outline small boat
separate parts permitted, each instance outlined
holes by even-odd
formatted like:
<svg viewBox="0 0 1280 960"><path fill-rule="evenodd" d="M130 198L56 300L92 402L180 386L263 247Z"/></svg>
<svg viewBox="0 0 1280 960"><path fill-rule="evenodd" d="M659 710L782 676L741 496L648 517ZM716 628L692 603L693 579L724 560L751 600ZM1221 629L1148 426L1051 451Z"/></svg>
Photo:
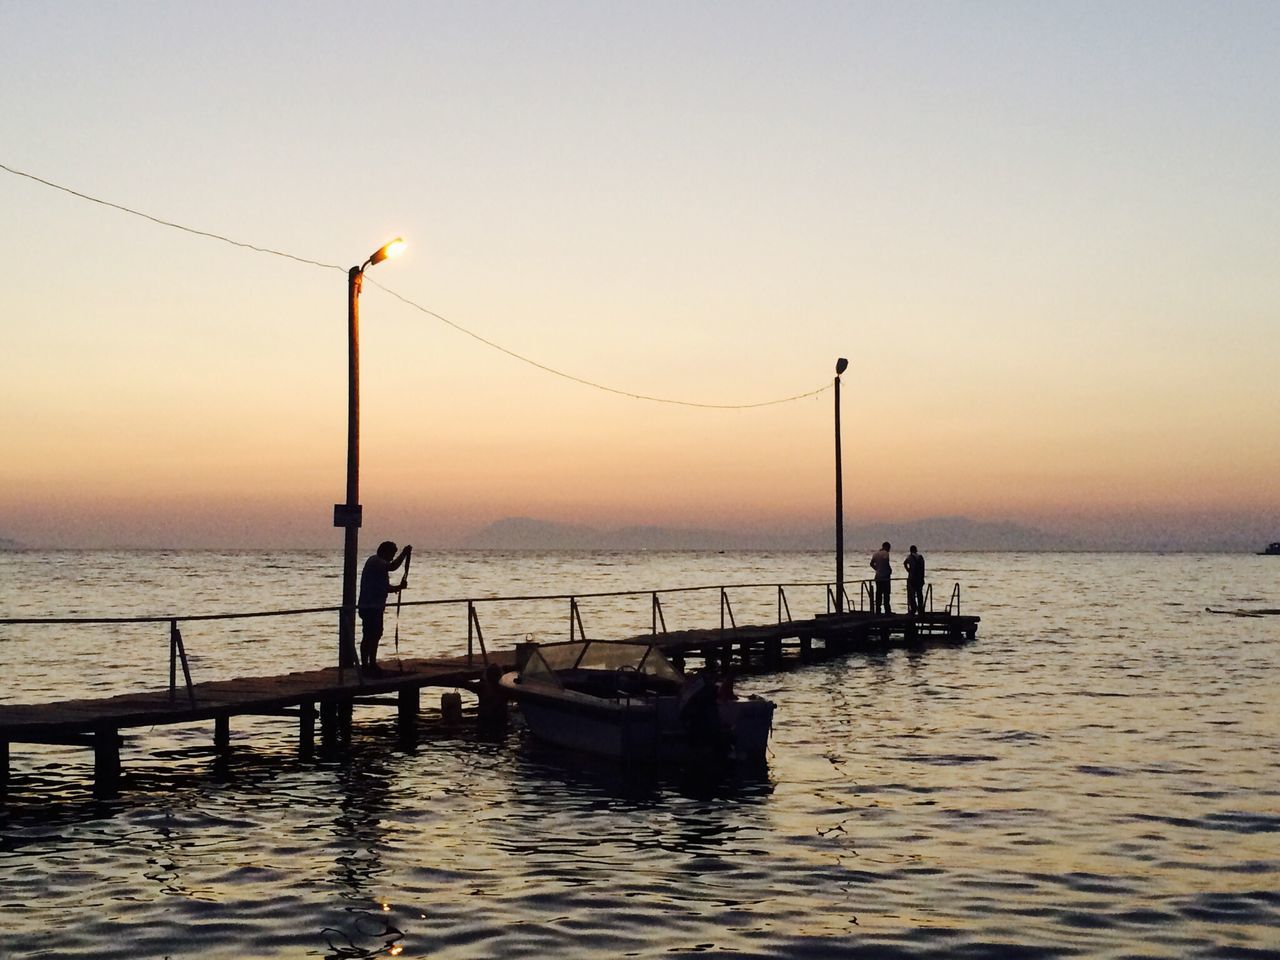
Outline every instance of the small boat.
<svg viewBox="0 0 1280 960"><path fill-rule="evenodd" d="M604 756L636 760L714 755L749 761L763 759L771 730L774 703L759 697L719 701L713 680L704 673L690 680L673 666L656 644L639 641L581 640L528 645L522 669L504 674L500 682L504 691L518 704L531 733L539 739L558 746Z"/></svg>
<svg viewBox="0 0 1280 960"><path fill-rule="evenodd" d="M1280 555L1280 541L1270 543L1264 551L1260 551L1258 555Z"/></svg>

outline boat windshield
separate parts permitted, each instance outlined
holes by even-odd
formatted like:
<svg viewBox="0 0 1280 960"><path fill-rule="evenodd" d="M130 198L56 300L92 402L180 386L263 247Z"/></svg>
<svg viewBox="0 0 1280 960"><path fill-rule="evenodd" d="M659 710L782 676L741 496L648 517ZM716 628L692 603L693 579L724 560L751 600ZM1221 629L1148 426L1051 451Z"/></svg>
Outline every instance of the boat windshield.
<svg viewBox="0 0 1280 960"><path fill-rule="evenodd" d="M684 679L657 647L651 644L590 640L541 645L532 653L523 669L523 676L559 683L556 673L575 669L607 671L632 670L639 674L660 678L680 684Z"/></svg>

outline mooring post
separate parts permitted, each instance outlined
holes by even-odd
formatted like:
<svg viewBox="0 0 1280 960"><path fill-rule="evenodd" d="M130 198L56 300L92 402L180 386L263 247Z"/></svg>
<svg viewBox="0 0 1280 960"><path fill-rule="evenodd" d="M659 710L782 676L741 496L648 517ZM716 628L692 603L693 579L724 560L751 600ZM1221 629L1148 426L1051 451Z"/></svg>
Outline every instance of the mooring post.
<svg viewBox="0 0 1280 960"><path fill-rule="evenodd" d="M320 702L320 716L322 728L322 743L327 748L332 747L338 738L338 711L336 698L330 697L323 697Z"/></svg>
<svg viewBox="0 0 1280 960"><path fill-rule="evenodd" d="M449 725L456 725L462 722L462 704L460 692L446 692L441 695L441 708L442 720Z"/></svg>
<svg viewBox="0 0 1280 960"><path fill-rule="evenodd" d="M121 770L119 749L120 739L116 728L109 726L101 726L95 729L93 739L94 751L95 793L101 796L112 796L117 790Z"/></svg>
<svg viewBox="0 0 1280 960"><path fill-rule="evenodd" d="M229 715L220 715L215 718L214 745L216 750L220 751L226 751L229 747Z"/></svg>
<svg viewBox="0 0 1280 960"><path fill-rule="evenodd" d="M765 641L766 651L766 661L770 669L781 669L783 658L783 647L782 640L779 636L778 638L770 638Z"/></svg>
<svg viewBox="0 0 1280 960"><path fill-rule="evenodd" d="M349 741L352 733L354 697L346 697L341 700L339 704L338 716L339 724L339 734L344 741Z"/></svg>
<svg viewBox="0 0 1280 960"><path fill-rule="evenodd" d="M174 618L170 621L169 668L169 701L172 705L176 699L177 642L176 636L178 632L177 622Z"/></svg>
<svg viewBox="0 0 1280 960"><path fill-rule="evenodd" d="M811 662L813 658L812 635L806 632L799 634L799 649L801 661L805 663Z"/></svg>
<svg viewBox="0 0 1280 960"><path fill-rule="evenodd" d="M420 702L420 687L402 687L398 694L398 720L397 725L398 733L401 739L410 739L414 736Z"/></svg>
<svg viewBox="0 0 1280 960"><path fill-rule="evenodd" d="M304 757L310 756L314 752L316 709L313 701L304 701L299 706L299 754Z"/></svg>

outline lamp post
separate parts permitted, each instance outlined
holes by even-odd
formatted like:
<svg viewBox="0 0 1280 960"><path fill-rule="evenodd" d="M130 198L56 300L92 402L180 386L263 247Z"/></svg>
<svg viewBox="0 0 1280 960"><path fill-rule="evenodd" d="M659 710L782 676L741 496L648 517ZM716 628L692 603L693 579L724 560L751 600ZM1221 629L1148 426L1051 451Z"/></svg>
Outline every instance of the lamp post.
<svg viewBox="0 0 1280 960"><path fill-rule="evenodd" d="M844 538L841 441L840 400L841 374L847 369L848 363L847 358L839 358L835 366L834 391L835 466L835 512L836 534L836 614L844 611Z"/></svg>
<svg viewBox="0 0 1280 960"><path fill-rule="evenodd" d="M399 237L377 250L363 264L350 268L348 275L348 414L346 502L334 506L334 526L345 528L344 547L342 607L339 622L339 669L358 664L355 636L358 536L362 518L362 508L359 502L359 318L358 303L365 269L401 252L405 243Z"/></svg>

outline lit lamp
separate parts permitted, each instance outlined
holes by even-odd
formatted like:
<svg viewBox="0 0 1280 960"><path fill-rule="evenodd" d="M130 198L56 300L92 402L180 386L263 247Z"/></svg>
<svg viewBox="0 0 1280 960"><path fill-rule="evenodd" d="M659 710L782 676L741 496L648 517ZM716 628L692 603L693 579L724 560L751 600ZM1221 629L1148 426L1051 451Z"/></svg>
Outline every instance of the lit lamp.
<svg viewBox="0 0 1280 960"><path fill-rule="evenodd" d="M835 604L837 613L843 612L844 596L844 538L841 443L840 400L841 374L848 368L848 359L839 357L835 366L834 391L835 457L836 590Z"/></svg>
<svg viewBox="0 0 1280 960"><path fill-rule="evenodd" d="M334 526L345 528L343 571L343 595L339 623L339 668L359 665L355 637L358 536L362 515L359 497L359 322L358 301L365 269L401 252L405 245L403 240L397 238L374 252L363 264L351 268L348 275L348 327L349 341L347 477L346 502L334 506Z"/></svg>

